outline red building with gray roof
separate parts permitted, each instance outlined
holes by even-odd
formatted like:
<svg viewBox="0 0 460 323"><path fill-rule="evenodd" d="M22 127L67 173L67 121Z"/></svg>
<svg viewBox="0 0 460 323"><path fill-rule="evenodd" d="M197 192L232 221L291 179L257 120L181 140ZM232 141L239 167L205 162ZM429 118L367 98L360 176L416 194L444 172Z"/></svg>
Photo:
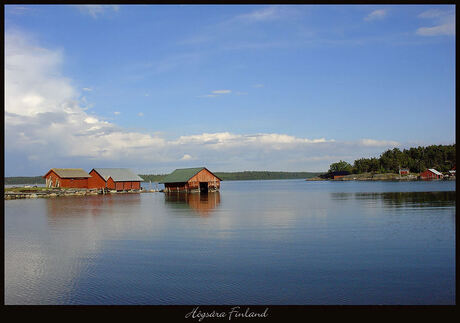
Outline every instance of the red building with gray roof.
<svg viewBox="0 0 460 323"><path fill-rule="evenodd" d="M46 187L69 188L88 188L88 180L91 176L87 172L80 168L52 168L42 177L46 179Z"/></svg>
<svg viewBox="0 0 460 323"><path fill-rule="evenodd" d="M130 170L125 168L95 168L90 171L91 178L88 181L88 188L105 189L121 191L126 190L140 190L141 188L140 183L144 180Z"/></svg>
<svg viewBox="0 0 460 323"><path fill-rule="evenodd" d="M420 174L420 178L423 179L439 179L443 178L443 174L438 171L434 169L427 169L427 170L421 173Z"/></svg>

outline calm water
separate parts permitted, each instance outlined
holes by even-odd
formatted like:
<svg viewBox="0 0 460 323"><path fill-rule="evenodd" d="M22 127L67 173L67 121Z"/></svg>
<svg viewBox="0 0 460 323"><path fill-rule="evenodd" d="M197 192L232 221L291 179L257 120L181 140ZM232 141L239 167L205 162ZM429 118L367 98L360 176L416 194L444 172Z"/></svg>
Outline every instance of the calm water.
<svg viewBox="0 0 460 323"><path fill-rule="evenodd" d="M5 201L5 304L322 304L455 304L455 182L308 182L301 180L268 181L222 182L221 192L212 194L166 195L162 193L128 194Z"/></svg>

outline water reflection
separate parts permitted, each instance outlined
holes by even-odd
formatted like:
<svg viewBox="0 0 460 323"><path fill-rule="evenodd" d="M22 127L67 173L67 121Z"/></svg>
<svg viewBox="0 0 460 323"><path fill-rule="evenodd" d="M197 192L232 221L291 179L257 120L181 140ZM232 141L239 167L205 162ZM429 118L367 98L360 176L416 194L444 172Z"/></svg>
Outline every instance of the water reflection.
<svg viewBox="0 0 460 323"><path fill-rule="evenodd" d="M97 216L116 208L128 206L134 207L140 204L140 194L130 194L126 196L121 196L103 195L79 197L74 196L46 199L47 215L51 218L56 219L75 216L76 217L80 217L88 215Z"/></svg>
<svg viewBox="0 0 460 323"><path fill-rule="evenodd" d="M456 191L441 191L437 192L375 192L339 193L330 193L332 200L349 200L353 199L358 200L371 200L383 202L383 207L392 207L396 208L405 207L432 207L455 206L456 196Z"/></svg>
<svg viewBox="0 0 460 323"><path fill-rule="evenodd" d="M165 202L166 206L177 209L183 208L185 209L190 208L194 211L200 216L207 217L217 208L220 203L220 191L215 192L201 193L165 193Z"/></svg>
<svg viewBox="0 0 460 323"><path fill-rule="evenodd" d="M397 305L455 304L455 185L445 182L415 183L322 183L314 184L301 181L242 182L224 182L225 203L221 203L219 192L204 194L122 194L5 201L5 304L156 305L223 304L369 305L374 304ZM412 190L407 193L393 193L398 190ZM441 192L428 192L430 187Z"/></svg>

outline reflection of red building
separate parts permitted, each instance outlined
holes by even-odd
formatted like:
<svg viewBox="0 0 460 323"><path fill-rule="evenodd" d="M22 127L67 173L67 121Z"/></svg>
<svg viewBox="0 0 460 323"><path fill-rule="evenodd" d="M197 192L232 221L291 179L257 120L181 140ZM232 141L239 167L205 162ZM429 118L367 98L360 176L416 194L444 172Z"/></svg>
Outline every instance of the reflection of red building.
<svg viewBox="0 0 460 323"><path fill-rule="evenodd" d="M427 170L421 173L420 176L421 179L440 179L443 177L442 173L441 173L434 169L427 169Z"/></svg>
<svg viewBox="0 0 460 323"><path fill-rule="evenodd" d="M210 192L207 194L188 194L188 198L187 201L188 205L202 216L208 216L211 211L217 207L220 203L220 195L218 191L214 192Z"/></svg>
<svg viewBox="0 0 460 323"><path fill-rule="evenodd" d="M82 169L74 169L66 168L68 169L60 168L53 168L42 177L46 179L46 187L72 188L88 188L88 180L91 176Z"/></svg>
<svg viewBox="0 0 460 323"><path fill-rule="evenodd" d="M214 192L210 192L206 194L184 193L165 193L165 201L168 205L176 208L180 208L188 206L200 215L205 217L210 215L210 214L220 203L220 194L218 190Z"/></svg>
<svg viewBox="0 0 460 323"><path fill-rule="evenodd" d="M140 182L144 180L128 169L118 168L94 168L90 173L91 177L88 182L89 188L96 188L100 189L107 188L111 190L115 190L119 191L124 190L141 190Z"/></svg>

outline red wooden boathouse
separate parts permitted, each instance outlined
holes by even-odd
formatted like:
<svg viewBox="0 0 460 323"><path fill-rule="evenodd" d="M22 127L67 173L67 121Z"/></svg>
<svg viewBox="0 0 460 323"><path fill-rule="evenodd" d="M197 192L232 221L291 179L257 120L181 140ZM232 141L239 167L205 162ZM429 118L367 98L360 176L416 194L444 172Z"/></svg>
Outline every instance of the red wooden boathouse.
<svg viewBox="0 0 460 323"><path fill-rule="evenodd" d="M82 169L80 168L53 168L43 176L46 180L46 187L72 188L88 188L88 180L91 176Z"/></svg>
<svg viewBox="0 0 460 323"><path fill-rule="evenodd" d="M217 191L220 187L220 183L221 179L204 167L194 168L177 169L173 172L164 178L162 182L165 186L164 192L200 192Z"/></svg>
<svg viewBox="0 0 460 323"><path fill-rule="evenodd" d="M141 188L140 183L144 180L129 169L121 168L93 168L90 173L91 177L88 181L88 187L90 188L105 189L121 191L126 190L140 190Z"/></svg>
<svg viewBox="0 0 460 323"><path fill-rule="evenodd" d="M427 169L427 170L421 173L420 174L420 178L423 179L440 179L444 176L440 172L434 169Z"/></svg>

